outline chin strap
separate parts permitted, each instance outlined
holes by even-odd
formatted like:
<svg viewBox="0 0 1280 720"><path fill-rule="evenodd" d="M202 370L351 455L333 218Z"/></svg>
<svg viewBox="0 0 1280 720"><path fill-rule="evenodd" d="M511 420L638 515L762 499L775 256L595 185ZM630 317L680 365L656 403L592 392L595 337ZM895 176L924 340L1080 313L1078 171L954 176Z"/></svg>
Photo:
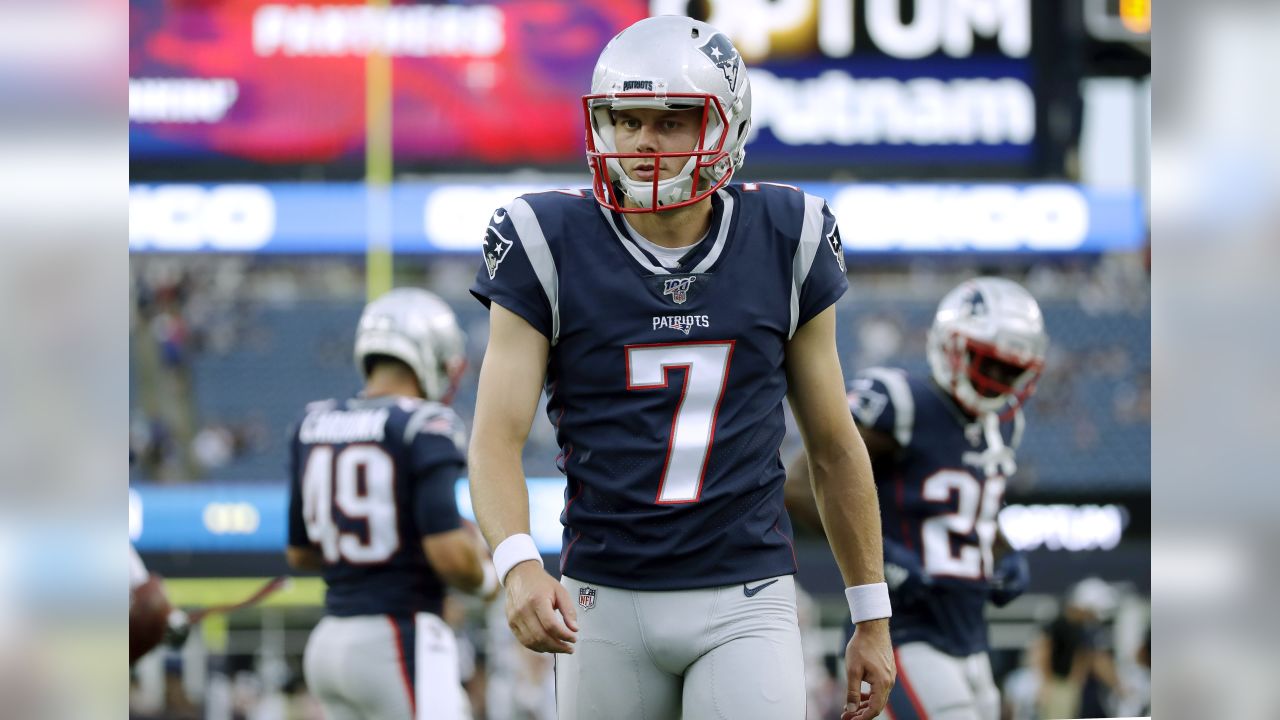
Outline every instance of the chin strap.
<svg viewBox="0 0 1280 720"><path fill-rule="evenodd" d="M693 167L695 159L690 157L679 175L657 182L658 208L686 201L694 195L697 187L696 172ZM618 183L623 193L636 202L639 207L649 208L653 206L654 183L631 180L621 169L620 164L617 169L619 174Z"/></svg>
<svg viewBox="0 0 1280 720"><path fill-rule="evenodd" d="M1000 419L998 413L992 412L985 412L979 417L987 447L986 451L982 455L984 470L988 476L999 475L1010 478L1016 471L1016 463L1014 457L1014 450L1006 446L1000 430Z"/></svg>

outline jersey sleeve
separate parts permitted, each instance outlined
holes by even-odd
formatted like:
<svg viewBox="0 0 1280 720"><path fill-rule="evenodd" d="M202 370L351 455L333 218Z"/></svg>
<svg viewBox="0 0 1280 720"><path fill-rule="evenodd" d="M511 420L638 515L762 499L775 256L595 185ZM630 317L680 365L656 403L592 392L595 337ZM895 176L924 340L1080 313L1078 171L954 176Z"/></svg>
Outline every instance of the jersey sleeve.
<svg viewBox="0 0 1280 720"><path fill-rule="evenodd" d="M304 547L311 544L306 532L305 522L303 514L302 482L299 452L298 429L296 428L290 433L288 457L288 474L290 485L290 496L288 512L288 545L296 547Z"/></svg>
<svg viewBox="0 0 1280 720"><path fill-rule="evenodd" d="M800 287L797 328L836 302L847 290L846 266L837 221L823 200L807 194L804 223L801 238L801 253L813 252L812 261Z"/></svg>
<svg viewBox="0 0 1280 720"><path fill-rule="evenodd" d="M905 449L911 443L914 419L914 401L906 374L900 370L889 368L870 368L857 374L849 385L848 400L851 413L859 426L879 431L891 436Z"/></svg>
<svg viewBox="0 0 1280 720"><path fill-rule="evenodd" d="M455 492L456 481L465 463L466 435L462 421L453 411L442 405L430 403L418 409L409 419L405 428L405 440L408 445L413 477L411 489L411 507L419 534L423 536L454 530L461 526L461 517L458 511Z"/></svg>
<svg viewBox="0 0 1280 720"><path fill-rule="evenodd" d="M518 212L521 217L533 215L524 199L517 199L513 203L494 212L485 231L483 247L483 261L470 292L488 308L495 302L526 320L529 324L549 338L553 337L553 328L551 304L513 215ZM531 227L525 228L526 233L542 233L535 220ZM545 239L538 246L545 251Z"/></svg>

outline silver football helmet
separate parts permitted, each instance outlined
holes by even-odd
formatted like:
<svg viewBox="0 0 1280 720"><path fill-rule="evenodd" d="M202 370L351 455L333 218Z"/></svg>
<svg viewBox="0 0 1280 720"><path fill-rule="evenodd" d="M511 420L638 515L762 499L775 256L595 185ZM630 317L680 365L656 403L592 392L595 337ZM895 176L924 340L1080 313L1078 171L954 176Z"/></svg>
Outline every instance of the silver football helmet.
<svg viewBox="0 0 1280 720"><path fill-rule="evenodd" d="M724 185L743 164L751 114L751 86L743 60L727 36L706 23L682 16L668 15L644 19L623 30L606 45L595 66L590 93L582 97L587 129L587 155L597 202L618 212L649 212L686 206L703 200ZM612 111L638 108L661 109L702 109L700 142L692 151L631 154L617 152ZM619 159L634 157L652 158L656 166L664 157L687 159L677 176L661 180L657 172L651 181L634 180L625 173ZM626 208L615 187L639 207Z"/></svg>
<svg viewBox="0 0 1280 720"><path fill-rule="evenodd" d="M1043 368L1048 346L1042 313L1037 302L1023 287L1009 280L995 277L979 277L965 282L948 293L939 304L927 341L927 354L933 379L973 414L998 413L1007 417L1031 396Z"/></svg>
<svg viewBox="0 0 1280 720"><path fill-rule="evenodd" d="M435 294L417 288L399 288L389 291L366 305L358 325L354 347L354 360L361 374L367 377L369 369L367 361L370 356L385 355L401 360L412 369L426 398L447 403L451 398L465 368L465 337L451 308Z"/></svg>

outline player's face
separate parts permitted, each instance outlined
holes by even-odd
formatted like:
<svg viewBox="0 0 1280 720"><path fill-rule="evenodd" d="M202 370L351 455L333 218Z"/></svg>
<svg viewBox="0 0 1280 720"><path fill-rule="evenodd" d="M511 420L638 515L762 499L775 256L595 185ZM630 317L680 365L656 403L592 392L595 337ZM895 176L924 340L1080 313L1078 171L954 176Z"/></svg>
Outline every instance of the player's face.
<svg viewBox="0 0 1280 720"><path fill-rule="evenodd" d="M977 391L985 397L996 397L1011 388L1024 372L1026 368L990 357L979 357L976 369L977 374L989 382L975 383Z"/></svg>
<svg viewBox="0 0 1280 720"><path fill-rule="evenodd" d="M645 109L618 110L614 114L615 143L619 153L664 152L688 152L695 149L701 131L702 109L676 110ZM688 161L688 157L661 158L657 168L653 158L624 158L619 160L627 175L637 181L652 182L656 171L659 180L674 177Z"/></svg>

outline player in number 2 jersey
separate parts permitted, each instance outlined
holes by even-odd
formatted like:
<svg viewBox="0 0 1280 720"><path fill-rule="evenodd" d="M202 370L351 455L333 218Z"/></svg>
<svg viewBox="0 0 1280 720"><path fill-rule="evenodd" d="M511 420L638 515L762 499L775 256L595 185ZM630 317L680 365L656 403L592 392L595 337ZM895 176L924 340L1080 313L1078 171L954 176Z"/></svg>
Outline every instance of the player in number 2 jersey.
<svg viewBox="0 0 1280 720"><path fill-rule="evenodd" d="M449 307L436 296L421 290L397 289L366 306L356 334L355 361L366 380L364 391L354 399L311 402L292 440L288 560L296 568L322 570L327 587L326 615L310 636L303 661L308 684L331 720L412 720L417 717L456 720L471 716L461 687L453 633L440 617L446 584L482 595L492 595L498 586L487 550L474 526L465 527L456 506L455 483L464 464L465 432L460 419L446 404L464 367L463 336Z"/></svg>
<svg viewBox="0 0 1280 720"><path fill-rule="evenodd" d="M518 638L531 649L555 652L559 719L674 717L797 720L805 714L805 685L792 577L797 567L783 496L785 471L778 454L784 431L783 397L789 396L817 469L829 532L843 540L838 560L852 592L859 628L848 648L852 713L868 718L878 712L893 679L875 492L865 450L847 411L835 342L833 305L847 287L839 229L823 200L787 186L727 183L741 163L750 121L750 79L735 47L712 26L683 17L663 16L639 21L615 37L602 52L584 105L594 189L526 195L495 211L486 232L484 258L473 292L490 308L491 330L479 386L471 466L473 503L507 590L508 619ZM521 452L543 387L567 482L560 584L544 571L531 542ZM864 678L873 688L867 702L858 696Z"/></svg>
<svg viewBox="0 0 1280 720"><path fill-rule="evenodd" d="M892 634L899 673L885 716L895 719L997 720L999 700L987 654L987 625L983 614L988 600L1003 605L1024 591L1028 576L1025 559L1002 543L996 524L1007 480L1015 470L1015 452L1023 431L1022 404L1030 397L1042 369L1048 342L1038 304L1022 287L1005 279L982 277L961 284L942 299L927 341L932 378L914 377L897 368L871 368L858 373L851 385L848 404L872 455L882 514L886 576L893 591L894 615ZM797 520L816 526L817 519L804 463L794 464L787 485L788 506Z"/></svg>

